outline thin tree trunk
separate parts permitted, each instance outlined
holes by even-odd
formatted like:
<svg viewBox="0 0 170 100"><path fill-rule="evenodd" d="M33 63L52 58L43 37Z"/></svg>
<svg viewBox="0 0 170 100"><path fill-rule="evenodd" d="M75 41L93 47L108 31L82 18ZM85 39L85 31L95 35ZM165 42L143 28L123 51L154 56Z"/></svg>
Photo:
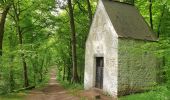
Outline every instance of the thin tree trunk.
<svg viewBox="0 0 170 100"><path fill-rule="evenodd" d="M159 38L160 34L160 31L162 23L162 19L164 15L165 11L165 5L163 5L162 13L161 14L159 23L158 28L158 33L157 37Z"/></svg>
<svg viewBox="0 0 170 100"><path fill-rule="evenodd" d="M14 82L13 69L13 60L14 58L12 54L10 57L10 66L9 71L10 69L9 75L9 79L10 87L10 91L11 93L14 89Z"/></svg>
<svg viewBox="0 0 170 100"><path fill-rule="evenodd" d="M131 4L134 5L135 5L135 0L131 0Z"/></svg>
<svg viewBox="0 0 170 100"><path fill-rule="evenodd" d="M17 27L16 26L17 29L16 30L18 34L19 38L20 49L23 50L23 37L20 25L19 24L20 19L19 18L19 14L20 10L19 12L20 8L18 7L17 9L13 3L13 5L14 11L16 19L16 23ZM28 75L27 68L27 64L25 60L25 55L22 51L21 53L21 57L23 65L23 69L24 81L24 87L28 87L29 85Z"/></svg>
<svg viewBox="0 0 170 100"><path fill-rule="evenodd" d="M9 79L10 87L10 91L11 93L14 89L14 85L15 81L14 83L13 69L13 65L14 55L12 54L10 54L9 61L9 68L10 66L9 71ZM9 36L9 40L10 48L9 46L11 53L13 50L13 48L15 44L12 42L14 42L12 38L12 35Z"/></svg>
<svg viewBox="0 0 170 100"><path fill-rule="evenodd" d="M79 78L78 80L77 67L77 63L76 48L76 38L75 25L74 20L73 9L71 0L68 0L69 14L70 20L70 24L72 36L72 57L73 69L72 82L78 82Z"/></svg>
<svg viewBox="0 0 170 100"><path fill-rule="evenodd" d="M23 65L24 79L24 86L27 87L29 86L28 75L27 69L27 65L25 59L25 55L22 51L21 56ZM20 27L18 24L18 30L19 38L19 42L21 49L22 50L23 50L22 46L23 44L22 38L23 40L23 38Z"/></svg>
<svg viewBox="0 0 170 100"><path fill-rule="evenodd" d="M87 1L88 9L88 13L89 21L89 25L91 25L92 21L92 15L93 17L92 12L90 2L90 0L85 0Z"/></svg>
<svg viewBox="0 0 170 100"><path fill-rule="evenodd" d="M35 87L36 85L36 73L37 75L36 67L36 63L34 62L38 59L30 59L31 61L34 73L33 75L34 83ZM31 37L32 45L34 42L34 37L32 33L32 39ZM32 46L31 44L31 49L34 50L33 45Z"/></svg>
<svg viewBox="0 0 170 100"><path fill-rule="evenodd" d="M88 8L88 12L89 24L89 30L92 23L93 16L91 7L90 0L86 0ZM87 38L87 35L85 35L85 42Z"/></svg>
<svg viewBox="0 0 170 100"><path fill-rule="evenodd" d="M153 30L153 24L152 11L152 0L149 0L149 9L150 21L150 25Z"/></svg>
<svg viewBox="0 0 170 100"><path fill-rule="evenodd" d="M4 32L5 25L7 14L10 8L10 5L7 5L2 14L2 16L0 20L0 56L2 56L3 40Z"/></svg>
<svg viewBox="0 0 170 100"><path fill-rule="evenodd" d="M34 80L34 85L36 85L36 74L37 72L35 68L36 67L34 61L32 61L32 63L34 74L33 76Z"/></svg>
<svg viewBox="0 0 170 100"><path fill-rule="evenodd" d="M69 48L69 54L70 58L68 67L67 71L68 69L67 74L67 79L70 83L71 82L72 72L71 74L72 71L71 66L73 66L72 63L72 44L71 46L72 42L71 44L71 38L69 42L69 46L70 50Z"/></svg>
<svg viewBox="0 0 170 100"><path fill-rule="evenodd" d="M10 54L9 59L9 79L10 87L10 91L11 93L14 89L14 84L15 84L13 72L13 64L14 58L14 54ZM10 44L9 49L11 53L13 50L14 45L15 47L14 38L13 40L12 35L11 33L8 39L9 39L9 46Z"/></svg>
<svg viewBox="0 0 170 100"><path fill-rule="evenodd" d="M64 65L63 72L63 76L61 77L63 77L62 79L64 82L65 78L66 67Z"/></svg>
<svg viewBox="0 0 170 100"><path fill-rule="evenodd" d="M71 68L68 68L67 77L67 79L70 83L71 81Z"/></svg>
<svg viewBox="0 0 170 100"><path fill-rule="evenodd" d="M42 62L39 73L40 75L40 80L38 81L42 82L43 78L43 71L44 61L45 63L44 57L42 61Z"/></svg>
<svg viewBox="0 0 170 100"><path fill-rule="evenodd" d="M28 73L27 68L27 64L25 58L25 54L23 52L21 55L23 64L24 74L24 86L27 87L29 86ZM22 39L22 35L21 34L20 41ZM21 47L23 44L20 43Z"/></svg>

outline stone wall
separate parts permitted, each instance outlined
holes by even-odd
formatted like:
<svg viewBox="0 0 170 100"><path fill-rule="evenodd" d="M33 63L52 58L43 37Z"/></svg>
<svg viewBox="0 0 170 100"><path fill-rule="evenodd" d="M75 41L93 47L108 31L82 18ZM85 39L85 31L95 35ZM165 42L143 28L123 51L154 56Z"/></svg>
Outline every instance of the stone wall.
<svg viewBox="0 0 170 100"><path fill-rule="evenodd" d="M111 22L109 17L106 12L102 2L99 0L98 6L94 18L86 43L85 62L84 88L87 90L95 87L96 67L96 57L104 57L104 62L103 83L103 89L104 91L112 96L122 95L134 92L137 92L148 89L154 85L156 81L156 58L152 52L152 48L146 50L141 47L147 42L140 40L130 39L118 38L118 36Z"/></svg>
<svg viewBox="0 0 170 100"><path fill-rule="evenodd" d="M117 69L118 61L118 53L117 49L118 43L118 37L115 31L102 3L101 0L99 0L99 3L97 9L90 31L88 38L86 42L86 46L85 63L85 69L84 86L86 90L89 89L94 88L95 86L96 69L96 65L95 58L98 57L104 57L104 63L103 82L103 90L109 94L113 96L116 96L117 94L117 79L118 73Z"/></svg>
<svg viewBox="0 0 170 100"><path fill-rule="evenodd" d="M139 92L152 88L152 86L154 86L156 82L156 73L157 63L157 59L153 52L154 51L154 47L146 48L144 47L148 41L145 41L147 42L141 40L127 39L119 38L118 45L119 43L118 52L118 67L118 89L119 95L124 95L129 94L135 92Z"/></svg>

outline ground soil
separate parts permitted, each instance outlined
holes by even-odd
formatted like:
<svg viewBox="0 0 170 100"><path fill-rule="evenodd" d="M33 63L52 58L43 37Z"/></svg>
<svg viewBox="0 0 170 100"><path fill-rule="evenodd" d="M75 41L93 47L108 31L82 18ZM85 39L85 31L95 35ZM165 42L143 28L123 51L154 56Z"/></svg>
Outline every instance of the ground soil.
<svg viewBox="0 0 170 100"><path fill-rule="evenodd" d="M83 91L79 91L81 92L76 94L78 94L78 96L74 96L71 94L60 85L56 80L56 71L57 70L53 69L50 74L51 77L47 86L42 89L35 89L30 92L27 97L26 95L26 100L116 100L112 98L104 95L98 92L96 92L96 90ZM98 98L98 95L100 99L95 99L97 98L96 97Z"/></svg>
<svg viewBox="0 0 170 100"><path fill-rule="evenodd" d="M76 97L68 93L68 91L67 91L60 85L59 84L56 80L56 71L57 70L53 69L50 74L51 77L50 78L48 85L42 89L38 89L32 90L26 98L26 100L80 100L80 98L78 97Z"/></svg>
<svg viewBox="0 0 170 100"><path fill-rule="evenodd" d="M84 97L88 99L86 100L119 100L117 98L109 96L109 95L103 92L103 90L97 88L93 88L89 90L85 90L80 93L81 97Z"/></svg>

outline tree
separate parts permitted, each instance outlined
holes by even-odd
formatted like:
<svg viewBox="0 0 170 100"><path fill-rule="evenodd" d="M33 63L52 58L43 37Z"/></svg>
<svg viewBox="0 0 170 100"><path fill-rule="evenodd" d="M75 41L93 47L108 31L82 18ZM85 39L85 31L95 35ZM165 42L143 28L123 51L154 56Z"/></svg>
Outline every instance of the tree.
<svg viewBox="0 0 170 100"><path fill-rule="evenodd" d="M71 37L72 43L72 61L73 65L72 78L72 82L78 82L79 80L77 70L77 62L76 47L76 34L75 29L74 16L73 11L72 2L73 1L69 0L68 1L69 14L70 22L71 33L72 35L71 34L72 39Z"/></svg>
<svg viewBox="0 0 170 100"><path fill-rule="evenodd" d="M166 8L165 10L166 4L166 2L163 6L162 10L160 11L162 11L161 14L159 22L157 34L159 34L157 36L159 39L160 35L160 30L161 32L160 28L161 30L162 20L164 15Z"/></svg>
<svg viewBox="0 0 170 100"><path fill-rule="evenodd" d="M15 56L14 55L12 52L14 50L15 42L14 43L15 38L14 40L15 37L11 36L14 34L9 34L8 38L9 40L9 50L11 53L9 55L9 62L10 60L9 65L9 79L10 87L10 91L11 93L14 89L15 80L14 79L14 72L13 69L14 71L13 67L15 67L13 65Z"/></svg>
<svg viewBox="0 0 170 100"><path fill-rule="evenodd" d="M6 5L7 6L2 7L4 8L2 12L2 16L0 20L0 56L2 56L3 43L4 31L6 19L8 12L11 6L11 2L9 2L8 4L8 2L3 2L4 6L5 4L5 3L7 3Z"/></svg>
<svg viewBox="0 0 170 100"><path fill-rule="evenodd" d="M134 5L135 5L135 0L131 0L131 4Z"/></svg>
<svg viewBox="0 0 170 100"><path fill-rule="evenodd" d="M0 55L0 94L3 93L7 93L11 92L16 89L18 90L19 89L25 87L31 87L28 85L38 85L45 80L49 66L50 63L51 65L51 52L49 52L51 43L49 43L51 36L55 34L56 32L57 27L56 22L57 24L56 18L57 17L50 13L54 10L55 0L5 0L0 0L0 14L3 14L2 13L9 2L5 1L12 1L14 2L11 2L10 11L9 9L8 14L10 16L6 16L6 26L4 29L4 35L5 33L3 40L4 41L3 46L4 50L3 55L3 59ZM2 18L0 15L0 19Z"/></svg>
<svg viewBox="0 0 170 100"><path fill-rule="evenodd" d="M89 23L90 26L92 22L92 16L93 16L91 8L91 5L89 0L85 0L87 1L88 11Z"/></svg>
<svg viewBox="0 0 170 100"><path fill-rule="evenodd" d="M149 0L149 10L150 22L151 29L153 29L153 21L152 14L153 16L152 11L152 0Z"/></svg>
<svg viewBox="0 0 170 100"><path fill-rule="evenodd" d="M19 2L21 1L17 0L19 1L15 3L14 1L12 5L14 13L14 18L13 16L16 26L16 32L18 35L20 47L21 53L21 57L23 66L23 70L24 82L24 87L28 87L29 85L28 75L27 68L27 64L25 59L25 55L23 51L23 35L22 30L20 24L20 18L21 12L21 8Z"/></svg>

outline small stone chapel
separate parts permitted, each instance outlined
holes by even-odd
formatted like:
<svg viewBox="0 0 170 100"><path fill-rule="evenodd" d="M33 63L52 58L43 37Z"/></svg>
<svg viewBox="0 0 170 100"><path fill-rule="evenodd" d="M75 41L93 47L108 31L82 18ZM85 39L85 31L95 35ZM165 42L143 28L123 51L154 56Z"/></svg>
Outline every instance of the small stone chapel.
<svg viewBox="0 0 170 100"><path fill-rule="evenodd" d="M142 49L143 45L150 43L156 42L158 39L154 32L149 26L135 6L128 4L112 0L98 0L98 4L91 27L86 43L85 62L84 86L85 90L87 90L94 88L98 88L112 96L124 95L132 93L144 91L150 89L156 83L157 79L157 59L155 55L154 55L152 51L155 47L151 47L146 50Z"/></svg>

